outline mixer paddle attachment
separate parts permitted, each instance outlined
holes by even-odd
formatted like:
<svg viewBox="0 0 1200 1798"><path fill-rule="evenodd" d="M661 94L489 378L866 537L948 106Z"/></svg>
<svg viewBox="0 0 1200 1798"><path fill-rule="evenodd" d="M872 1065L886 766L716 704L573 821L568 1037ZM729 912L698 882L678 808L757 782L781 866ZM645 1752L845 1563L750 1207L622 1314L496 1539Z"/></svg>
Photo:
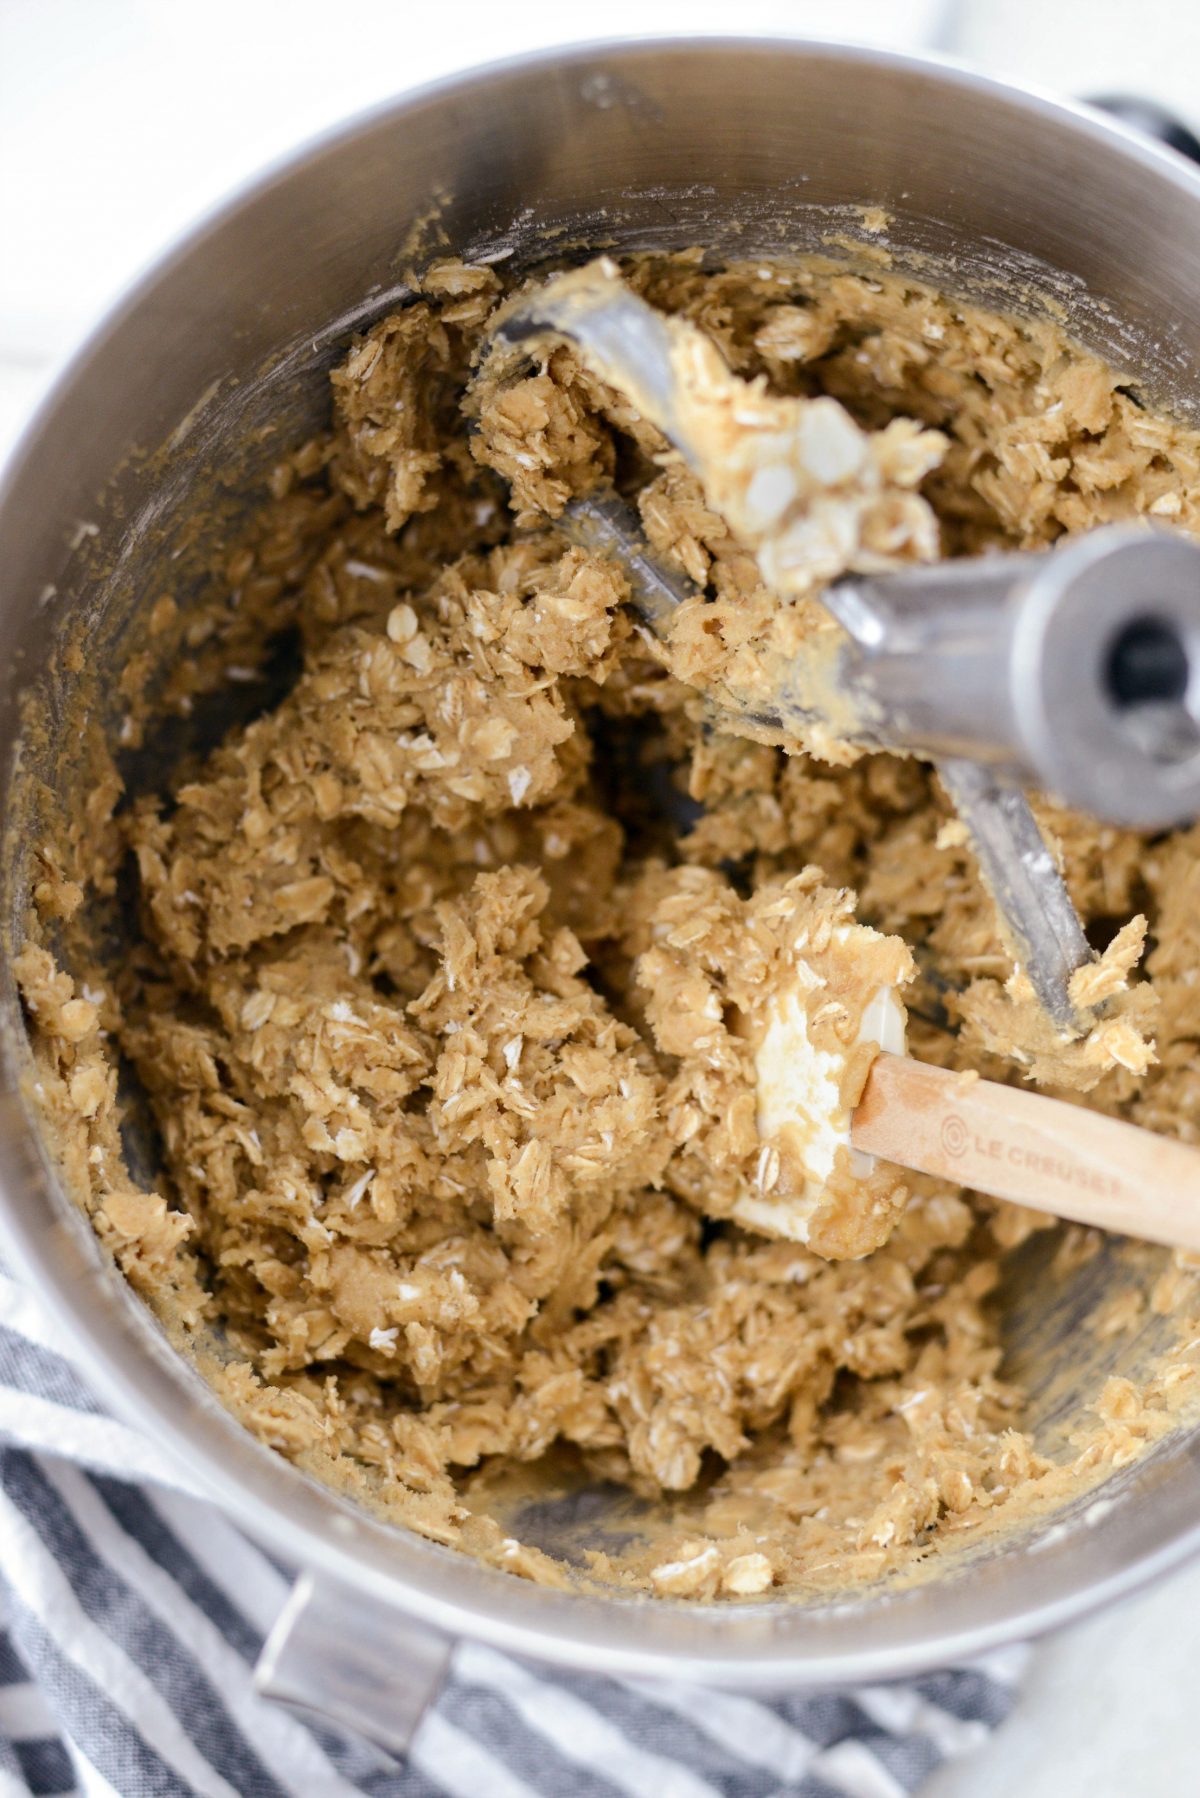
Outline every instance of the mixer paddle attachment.
<svg viewBox="0 0 1200 1798"><path fill-rule="evenodd" d="M1093 955L1058 868L1023 791L1035 786L1106 823L1146 830L1172 827L1200 815L1200 546L1180 533L1137 526L1105 526L1048 550L919 563L878 574L879 556L849 554L819 593L831 627L790 658L765 643L757 660L741 653L734 678L706 696L726 727L777 742L820 726L863 748L911 753L932 761L967 829L1010 949L1059 1036L1072 1039L1089 1031L1096 1016L1071 1002L1070 979ZM710 340L692 326L657 312L627 287L604 259L518 296L496 323L493 354L512 357L528 339L557 335L574 342L590 370L620 391L664 434L699 479L709 502L756 557L766 585L786 599L809 593L843 521L792 477L787 458L804 454L805 429L821 425L821 453L837 482L837 457L862 455L863 434L830 400L776 400L730 373ZM691 583L654 558L635 512L612 490L601 490L569 504L561 522L568 536L617 560L629 580L634 602L652 632L663 634L676 607L699 596Z"/></svg>
<svg viewBox="0 0 1200 1798"><path fill-rule="evenodd" d="M1061 1036L1084 1035L1091 1021L1072 1004L1068 990L1071 975L1093 956L1063 880L1022 789L1011 774L964 758L948 757L935 764L944 788L970 833L983 878L993 896L1014 959L1025 970L1038 1000ZM637 513L612 491L601 489L570 503L559 522L570 541L616 561L628 580L633 604L653 633L664 629L675 606L699 593L690 581L657 561L643 539ZM713 706L714 718L720 722L721 707Z"/></svg>

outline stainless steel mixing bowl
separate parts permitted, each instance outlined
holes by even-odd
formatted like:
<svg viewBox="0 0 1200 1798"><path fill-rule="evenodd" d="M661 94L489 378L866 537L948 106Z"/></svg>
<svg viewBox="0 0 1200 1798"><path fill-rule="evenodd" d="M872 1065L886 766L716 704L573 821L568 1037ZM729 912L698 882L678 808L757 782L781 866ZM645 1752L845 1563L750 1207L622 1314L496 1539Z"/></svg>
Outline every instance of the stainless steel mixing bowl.
<svg viewBox="0 0 1200 1798"><path fill-rule="evenodd" d="M6 650L0 683L6 843L3 914L10 936L20 928L25 821L20 784L40 769L54 779L68 673L55 651L64 620L87 621L93 670L115 675L146 604L169 582L177 596L198 494L224 493L234 513L281 444L298 438L326 410L326 373L354 331L403 297L403 270L422 242L438 252L521 262L562 241L662 247L712 244L740 256L867 238L861 209L883 206L889 247L928 279L1011 306L1060 303L1078 336L1116 361L1138 390L1200 418L1200 177L1183 162L1096 116L942 65L827 45L719 40L645 43L542 55L472 73L403 98L296 152L193 231L113 311L69 367L18 448L0 499L0 604ZM272 1650L266 1682L402 1744L458 1638L473 1638L559 1663L633 1676L667 1675L762 1689L901 1675L1055 1625L1168 1569L1200 1545L1200 1436L1181 1432L1097 1493L955 1559L911 1591L846 1593L840 1601L707 1607L569 1595L508 1578L360 1513L252 1440L222 1411L111 1269L61 1188L18 1091L28 1052L10 974L0 999L4 1089L0 1131L4 1232L11 1251L112 1405L174 1449L196 1479L248 1529L311 1574ZM1053 1447L1109 1370L1136 1373L1163 1339L1156 1322L1135 1339L1101 1343L1080 1324L1129 1273L1113 1249L1065 1277L1051 1274L1044 1239L1015 1257L1007 1325L1012 1367L1028 1385L1038 1437ZM36 690L42 737L20 744L20 695Z"/></svg>

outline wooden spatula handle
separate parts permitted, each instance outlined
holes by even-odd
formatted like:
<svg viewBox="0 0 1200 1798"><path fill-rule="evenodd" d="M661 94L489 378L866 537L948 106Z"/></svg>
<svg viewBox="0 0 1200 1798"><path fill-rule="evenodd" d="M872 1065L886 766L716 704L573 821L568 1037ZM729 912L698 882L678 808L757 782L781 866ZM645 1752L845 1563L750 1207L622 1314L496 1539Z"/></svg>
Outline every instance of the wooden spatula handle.
<svg viewBox="0 0 1200 1798"><path fill-rule="evenodd" d="M1025 1090L963 1076L901 1056L883 1053L876 1059L851 1127L854 1145L879 1157L1058 1216L1131 1236L1200 1251L1200 1150L1086 1109Z"/></svg>

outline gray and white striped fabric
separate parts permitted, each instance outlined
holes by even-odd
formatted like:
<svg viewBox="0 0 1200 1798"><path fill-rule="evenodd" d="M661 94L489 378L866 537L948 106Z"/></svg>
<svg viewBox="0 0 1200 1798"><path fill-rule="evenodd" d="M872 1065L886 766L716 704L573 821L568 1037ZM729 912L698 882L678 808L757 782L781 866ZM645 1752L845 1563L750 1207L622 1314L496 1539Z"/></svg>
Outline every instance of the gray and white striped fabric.
<svg viewBox="0 0 1200 1798"><path fill-rule="evenodd" d="M220 1512L188 1491L177 1468L145 1438L104 1414L60 1348L53 1323L16 1281L0 1273L0 1798L69 1794L97 1798L357 1798L905 1798L945 1759L977 1746L1012 1708L1025 1658L1019 1649L910 1683L763 1701L678 1686L637 1687L589 1675L555 1676L477 1646L461 1648L444 1695L421 1725L408 1764L401 1770L364 1745L312 1729L253 1694L249 1669L288 1591L289 1574L242 1535Z"/></svg>

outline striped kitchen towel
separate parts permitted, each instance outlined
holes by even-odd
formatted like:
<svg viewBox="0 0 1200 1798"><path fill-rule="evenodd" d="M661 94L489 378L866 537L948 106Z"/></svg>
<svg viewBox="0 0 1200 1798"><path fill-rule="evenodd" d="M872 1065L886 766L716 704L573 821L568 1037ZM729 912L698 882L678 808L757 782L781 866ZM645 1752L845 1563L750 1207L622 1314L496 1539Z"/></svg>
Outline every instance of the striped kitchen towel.
<svg viewBox="0 0 1200 1798"><path fill-rule="evenodd" d="M421 1724L407 1764L401 1769L361 1743L307 1726L253 1692L250 1668L288 1592L288 1576L213 1507L188 1491L177 1468L146 1438L104 1414L59 1346L53 1323L19 1284L0 1273L0 1798L59 1793L103 1798L504 1798L901 1798L916 1791L939 1763L979 1744L1013 1707L1025 1655L1018 1649L906 1684L762 1700L675 1685L641 1686L588 1675L556 1675L475 1645L460 1648L443 1695Z"/></svg>

